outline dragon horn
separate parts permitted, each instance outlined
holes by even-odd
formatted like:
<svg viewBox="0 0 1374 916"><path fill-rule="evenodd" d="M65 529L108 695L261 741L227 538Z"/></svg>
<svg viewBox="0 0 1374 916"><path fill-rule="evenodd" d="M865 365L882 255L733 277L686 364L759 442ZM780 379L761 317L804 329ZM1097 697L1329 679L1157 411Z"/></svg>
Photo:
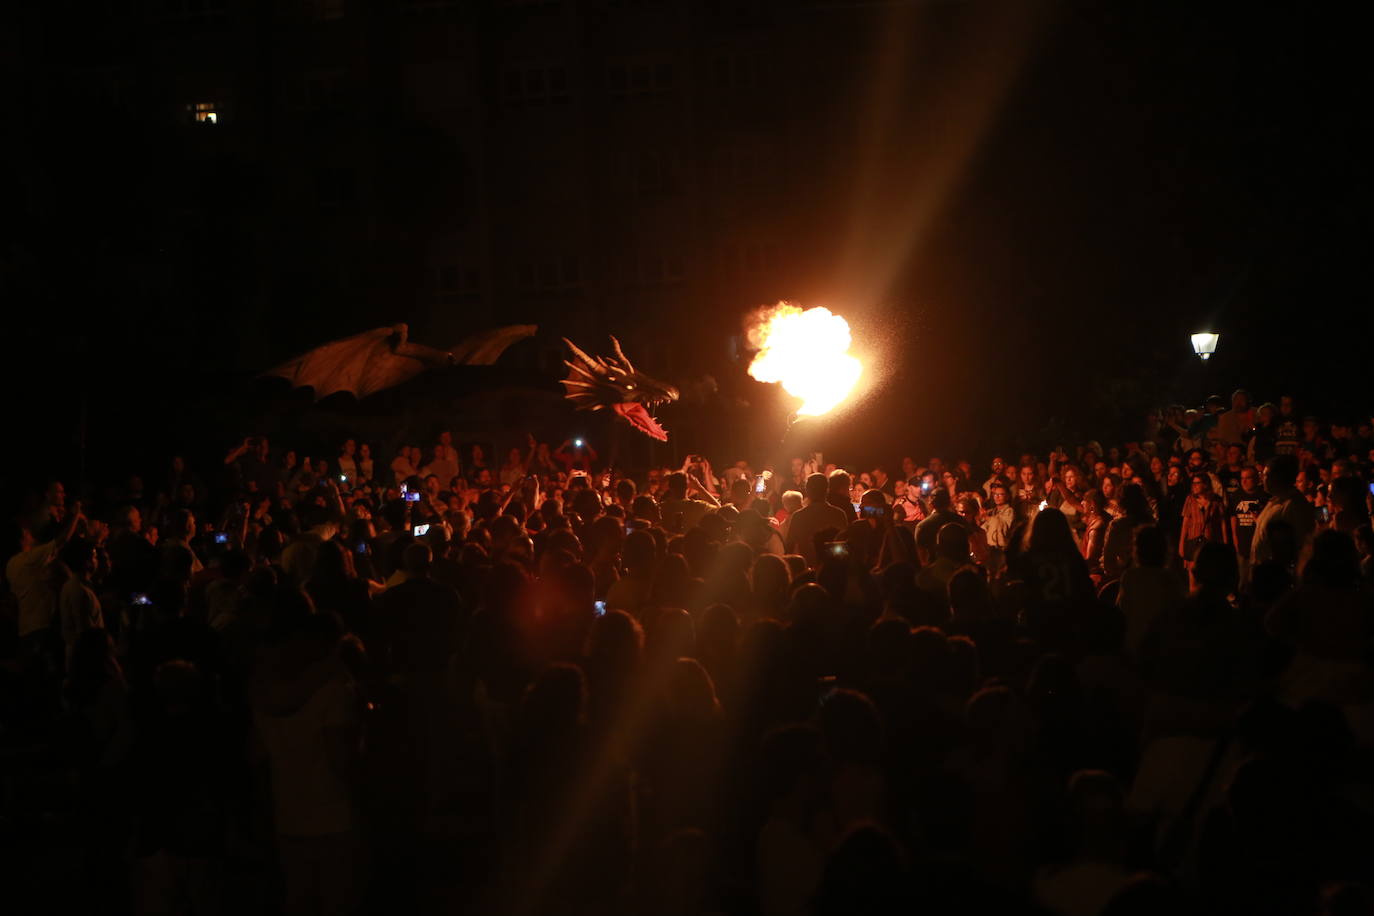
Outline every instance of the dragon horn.
<svg viewBox="0 0 1374 916"><path fill-rule="evenodd" d="M610 338L614 351L622 363L625 370L629 373L635 373L635 369L630 361L623 351L616 337L611 334Z"/></svg>
<svg viewBox="0 0 1374 916"><path fill-rule="evenodd" d="M571 350L575 356L587 365L592 367L605 366L600 361L591 357L565 337L563 341Z"/></svg>
<svg viewBox="0 0 1374 916"><path fill-rule="evenodd" d="M576 373L589 380L593 380L595 378L587 366L564 359L564 364L572 373Z"/></svg>

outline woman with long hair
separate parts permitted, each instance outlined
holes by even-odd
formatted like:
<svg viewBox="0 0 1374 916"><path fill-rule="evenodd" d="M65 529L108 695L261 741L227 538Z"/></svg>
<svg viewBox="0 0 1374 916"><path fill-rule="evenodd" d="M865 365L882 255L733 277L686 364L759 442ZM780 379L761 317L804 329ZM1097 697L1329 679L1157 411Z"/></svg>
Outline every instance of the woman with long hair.
<svg viewBox="0 0 1374 916"><path fill-rule="evenodd" d="M374 465L369 443L363 442L358 445L358 454L356 460L357 474L360 481L370 481L374 479Z"/></svg>
<svg viewBox="0 0 1374 916"><path fill-rule="evenodd" d="M1113 519L1107 529L1103 548L1102 563L1104 574L1110 579L1117 578L1132 562L1132 547L1136 528L1148 524L1153 524L1155 520L1143 488L1138 484L1131 483L1122 488L1119 508L1121 515Z"/></svg>
<svg viewBox="0 0 1374 916"><path fill-rule="evenodd" d="M1084 496L1082 501L1084 530L1081 539L1083 557L1091 573L1100 573L1106 533L1109 521L1102 507L1102 497L1098 490L1089 490Z"/></svg>

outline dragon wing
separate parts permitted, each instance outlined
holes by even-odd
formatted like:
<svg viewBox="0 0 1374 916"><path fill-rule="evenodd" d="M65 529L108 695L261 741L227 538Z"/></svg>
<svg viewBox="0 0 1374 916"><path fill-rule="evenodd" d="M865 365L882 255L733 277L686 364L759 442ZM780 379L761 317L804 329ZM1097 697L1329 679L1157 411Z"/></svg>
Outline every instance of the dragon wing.
<svg viewBox="0 0 1374 916"><path fill-rule="evenodd" d="M512 325L493 329L470 336L449 351L455 364L484 366L494 364L508 347L519 341L534 335L537 331L537 325Z"/></svg>
<svg viewBox="0 0 1374 916"><path fill-rule="evenodd" d="M378 328L325 344L288 361L262 374L286 378L294 387L312 387L316 401L339 391L347 391L359 398L410 379L427 367L420 359L396 354L397 347L406 343L407 325L400 325Z"/></svg>
<svg viewBox="0 0 1374 916"><path fill-rule="evenodd" d="M298 356L262 374L286 378L295 387L311 387L317 400L339 391L349 391L359 399L409 380L428 368L449 365L492 365L510 345L535 333L537 325L518 325L496 328L473 335L448 351L408 342L408 328L404 323L393 326L378 328L350 337L330 342Z"/></svg>

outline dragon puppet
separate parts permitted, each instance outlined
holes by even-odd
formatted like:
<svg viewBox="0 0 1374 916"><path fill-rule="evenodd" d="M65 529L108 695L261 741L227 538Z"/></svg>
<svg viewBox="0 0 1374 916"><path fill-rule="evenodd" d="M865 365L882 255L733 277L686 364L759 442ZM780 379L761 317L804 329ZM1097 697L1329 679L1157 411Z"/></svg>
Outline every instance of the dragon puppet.
<svg viewBox="0 0 1374 916"><path fill-rule="evenodd" d="M679 391L674 387L637 371L623 351L617 339L613 335L610 339L615 357L591 357L565 337L564 342L572 352L572 359L563 361L570 371L562 383L565 387L565 396L580 410L596 410L609 409L635 429L659 441L667 441L667 432L650 413L653 408L679 400Z"/></svg>
<svg viewBox="0 0 1374 916"><path fill-rule="evenodd" d="M295 387L311 387L317 400L343 390L361 398L400 384L433 367L493 365L511 345L537 332L535 325L510 325L475 334L447 351L409 341L407 324L396 324L327 343L263 373L287 379ZM664 442L668 434L649 411L680 398L676 388L637 371L622 350L618 341L612 336L613 357L592 357L565 338L573 358L564 362L570 372L563 382L566 398L580 410L610 410L636 430Z"/></svg>

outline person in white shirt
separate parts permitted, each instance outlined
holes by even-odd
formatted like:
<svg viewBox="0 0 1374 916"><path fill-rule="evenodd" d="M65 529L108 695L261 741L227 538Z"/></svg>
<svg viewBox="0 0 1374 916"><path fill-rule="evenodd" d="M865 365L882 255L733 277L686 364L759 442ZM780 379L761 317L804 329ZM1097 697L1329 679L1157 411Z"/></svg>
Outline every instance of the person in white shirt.
<svg viewBox="0 0 1374 916"><path fill-rule="evenodd" d="M55 536L45 538L28 525L21 529L20 551L8 560L5 567L5 578L16 601L18 612L18 636L27 649L34 653L41 652L57 619L58 593L57 575L60 571L57 561L59 551L72 535L77 524L85 521L79 503L65 513L65 519Z"/></svg>
<svg viewBox="0 0 1374 916"><path fill-rule="evenodd" d="M390 467L394 476L394 481L397 486L416 475L418 470L415 454L420 449L402 445L397 455L391 462Z"/></svg>
<svg viewBox="0 0 1374 916"><path fill-rule="evenodd" d="M278 651L267 658L252 688L254 733L269 770L278 853L286 883L286 913L344 913L358 910L361 857L356 790L361 735L356 687L338 652L339 633L332 615L302 613L295 632Z"/></svg>
<svg viewBox="0 0 1374 916"><path fill-rule="evenodd" d="M450 488L452 480L460 474L460 467L458 453L452 444L452 437L450 431L444 431L439 434L438 441L434 448L433 457L426 469L426 473L436 475L439 479L442 489L446 490Z"/></svg>

